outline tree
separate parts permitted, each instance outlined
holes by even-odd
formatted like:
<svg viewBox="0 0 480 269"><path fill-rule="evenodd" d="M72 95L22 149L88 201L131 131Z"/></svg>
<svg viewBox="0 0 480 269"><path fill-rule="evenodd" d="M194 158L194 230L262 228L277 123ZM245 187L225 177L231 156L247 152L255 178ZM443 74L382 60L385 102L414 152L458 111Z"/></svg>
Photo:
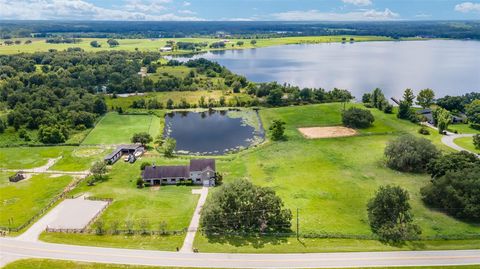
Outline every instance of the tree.
<svg viewBox="0 0 480 269"><path fill-rule="evenodd" d="M164 143L163 146L163 150L165 158L166 157L173 157L174 152L176 147L176 140L172 138L167 138Z"/></svg>
<svg viewBox="0 0 480 269"><path fill-rule="evenodd" d="M99 41L94 40L90 42L90 46L96 48L98 48L102 46L97 42Z"/></svg>
<svg viewBox="0 0 480 269"><path fill-rule="evenodd" d="M32 41L31 40L27 40L23 43L26 45L28 45L32 43Z"/></svg>
<svg viewBox="0 0 480 269"><path fill-rule="evenodd" d="M272 140L275 141L284 140L285 138L284 132L285 130L285 122L284 122L280 120L273 120L271 125L269 128L271 135Z"/></svg>
<svg viewBox="0 0 480 269"><path fill-rule="evenodd" d="M383 107L388 103L381 89L377 88L373 91L371 98L372 106L379 109L379 110L383 110Z"/></svg>
<svg viewBox="0 0 480 269"><path fill-rule="evenodd" d="M417 105L420 105L422 108L426 108L430 107L433 103L435 95L434 91L430 89L422 89L417 96Z"/></svg>
<svg viewBox="0 0 480 269"><path fill-rule="evenodd" d="M133 143L139 143L143 145L143 146L153 141L153 139L151 135L146 132L139 132L141 133L136 133L132 136L131 141Z"/></svg>
<svg viewBox="0 0 480 269"><path fill-rule="evenodd" d="M473 143L476 149L480 149L480 134L477 134L473 136Z"/></svg>
<svg viewBox="0 0 480 269"><path fill-rule="evenodd" d="M236 82L233 82L231 86L233 90L234 93L239 93L242 86L240 82L238 81L234 81Z"/></svg>
<svg viewBox="0 0 480 269"><path fill-rule="evenodd" d="M144 171L147 166L151 166L151 163L149 162L142 162L140 168L140 170Z"/></svg>
<svg viewBox="0 0 480 269"><path fill-rule="evenodd" d="M90 173L92 174L92 179L88 181L88 184L91 185L98 181L104 180L107 172L107 167L104 161L98 161L94 163L90 169Z"/></svg>
<svg viewBox="0 0 480 269"><path fill-rule="evenodd" d="M409 106L410 107L412 106L415 98L415 95L414 95L412 90L410 89L406 89L404 92L403 97L403 101L405 101Z"/></svg>
<svg viewBox="0 0 480 269"><path fill-rule="evenodd" d="M119 42L117 40L113 39L108 39L107 42L108 43L110 47L114 47L119 45Z"/></svg>
<svg viewBox="0 0 480 269"><path fill-rule="evenodd" d="M372 94L370 93L364 93L362 97L362 103L367 104L371 104L372 102Z"/></svg>
<svg viewBox="0 0 480 269"><path fill-rule="evenodd" d="M5 125L3 121L2 120L1 118L0 120L0 133L4 133L5 129Z"/></svg>
<svg viewBox="0 0 480 269"><path fill-rule="evenodd" d="M65 142L68 138L68 133L67 129L63 126L51 126L43 125L39 127L38 137L39 141L40 141L45 144L57 144Z"/></svg>
<svg viewBox="0 0 480 269"><path fill-rule="evenodd" d="M140 176L138 179L137 177L136 184L137 188L141 189L142 188L144 187L144 182L142 178Z"/></svg>
<svg viewBox="0 0 480 269"><path fill-rule="evenodd" d="M236 45L237 44L239 46L243 46L244 45L244 41L237 41Z"/></svg>
<svg viewBox="0 0 480 269"><path fill-rule="evenodd" d="M250 41L251 45L255 46L257 43L258 42L254 39Z"/></svg>
<svg viewBox="0 0 480 269"><path fill-rule="evenodd" d="M439 157L429 162L426 171L430 174L432 179L434 179L445 175L449 171L462 171L462 170L480 165L480 160L473 154L466 151L459 151L461 152L450 153Z"/></svg>
<svg viewBox="0 0 480 269"><path fill-rule="evenodd" d="M439 152L433 144L428 140L424 138L418 138L410 134L406 134L399 137L388 142L384 152L387 164L391 168L399 171L410 172L424 172L428 163L439 156Z"/></svg>
<svg viewBox="0 0 480 269"><path fill-rule="evenodd" d="M267 103L272 106L278 106L282 104L282 101L283 93L281 89L275 89L271 91L270 92L267 97Z"/></svg>
<svg viewBox="0 0 480 269"><path fill-rule="evenodd" d="M167 101L166 106L167 109L173 109L174 107L174 102L173 100L169 98Z"/></svg>
<svg viewBox="0 0 480 269"><path fill-rule="evenodd" d="M480 220L480 191L480 164L472 167L467 168L456 171L451 170L446 172L444 175L431 181L428 185L421 189L422 198L424 202L431 206L442 209L455 217L469 219L476 221Z"/></svg>
<svg viewBox="0 0 480 269"><path fill-rule="evenodd" d="M106 104L104 99L102 98L96 98L94 102L93 112L99 115L102 115L106 113L108 109L107 105Z"/></svg>
<svg viewBox="0 0 480 269"><path fill-rule="evenodd" d="M206 234L221 233L262 233L285 232L290 231L292 214L289 209L285 209L282 201L271 188L255 186L249 181L242 179L221 186L218 191L214 192L209 203L204 206L201 217L201 224Z"/></svg>
<svg viewBox="0 0 480 269"><path fill-rule="evenodd" d="M439 107L440 108L436 108L433 112L433 117L437 126L438 130L440 134L443 134L444 131L448 129L448 126L451 122L451 116L450 112L443 108Z"/></svg>
<svg viewBox="0 0 480 269"><path fill-rule="evenodd" d="M400 187L386 185L388 186L381 186L373 198L369 201L367 206L369 222L373 232L377 234L382 242L395 243L400 243L404 241L416 239L421 232L419 226L413 224L413 216L409 202L409 196L408 192Z"/></svg>
<svg viewBox="0 0 480 269"><path fill-rule="evenodd" d="M480 128L480 99L477 99L475 100L466 106L466 114L469 122L472 126L473 127L477 129Z"/></svg>
<svg viewBox="0 0 480 269"><path fill-rule="evenodd" d="M352 107L342 112L342 121L345 126L352 128L367 128L371 126L374 121L374 118L371 112L368 110Z"/></svg>

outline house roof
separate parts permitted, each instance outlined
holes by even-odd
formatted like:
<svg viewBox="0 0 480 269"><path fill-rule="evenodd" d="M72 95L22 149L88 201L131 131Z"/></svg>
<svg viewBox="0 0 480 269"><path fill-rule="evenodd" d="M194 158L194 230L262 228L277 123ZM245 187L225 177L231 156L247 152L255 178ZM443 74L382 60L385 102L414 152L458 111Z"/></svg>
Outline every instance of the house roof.
<svg viewBox="0 0 480 269"><path fill-rule="evenodd" d="M208 167L214 171L216 170L215 167L215 160L213 159L193 159L191 160L190 161L190 171L202 171L206 169Z"/></svg>
<svg viewBox="0 0 480 269"><path fill-rule="evenodd" d="M189 176L189 170L188 166L146 166L142 176L143 176L144 179L151 179L166 178L179 177L188 178Z"/></svg>
<svg viewBox="0 0 480 269"><path fill-rule="evenodd" d="M104 158L106 160L113 158L115 155L121 151L126 150L137 150L141 148L143 148L141 144L126 144L124 145L119 145L117 148Z"/></svg>

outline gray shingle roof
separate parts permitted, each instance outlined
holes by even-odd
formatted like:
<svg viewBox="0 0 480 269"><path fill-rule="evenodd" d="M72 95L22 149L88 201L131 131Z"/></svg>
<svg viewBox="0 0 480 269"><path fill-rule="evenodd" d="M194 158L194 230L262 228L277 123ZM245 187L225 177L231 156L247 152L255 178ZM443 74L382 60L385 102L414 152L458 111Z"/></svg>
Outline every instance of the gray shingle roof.
<svg viewBox="0 0 480 269"><path fill-rule="evenodd" d="M180 177L187 178L189 177L189 171L188 166L147 166L144 171L143 174L143 178L146 179L172 178L176 178Z"/></svg>
<svg viewBox="0 0 480 269"><path fill-rule="evenodd" d="M215 160L213 159L193 159L191 160L190 161L190 171L202 171L206 168L209 167L213 170L216 171L215 166Z"/></svg>

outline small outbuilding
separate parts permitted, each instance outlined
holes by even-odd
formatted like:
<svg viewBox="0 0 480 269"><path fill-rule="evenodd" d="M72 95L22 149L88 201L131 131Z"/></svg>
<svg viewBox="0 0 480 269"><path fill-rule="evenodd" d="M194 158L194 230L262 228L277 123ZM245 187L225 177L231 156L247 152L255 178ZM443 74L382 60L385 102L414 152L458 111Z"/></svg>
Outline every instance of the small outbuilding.
<svg viewBox="0 0 480 269"><path fill-rule="evenodd" d="M104 158L104 161L108 164L113 164L125 154L135 156L135 159L143 154L145 150L143 146L140 144L131 144L129 145L121 145L117 147L117 148Z"/></svg>

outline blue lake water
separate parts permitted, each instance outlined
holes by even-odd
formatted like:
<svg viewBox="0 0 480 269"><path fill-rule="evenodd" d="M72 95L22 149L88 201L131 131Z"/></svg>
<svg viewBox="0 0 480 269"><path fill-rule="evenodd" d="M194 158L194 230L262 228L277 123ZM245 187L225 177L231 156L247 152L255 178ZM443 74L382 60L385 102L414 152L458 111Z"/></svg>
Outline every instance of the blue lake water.
<svg viewBox="0 0 480 269"><path fill-rule="evenodd" d="M195 112L176 112L170 113L165 116L165 127L164 136L175 138L177 144L176 149L178 153L206 155L220 155L232 151L237 151L252 145L261 134L254 127L249 125L240 117L230 117L227 111L218 111L213 110L199 113Z"/></svg>
<svg viewBox="0 0 480 269"><path fill-rule="evenodd" d="M405 88L411 88L416 92L425 88L430 88L435 90L437 97L441 97L445 95L458 95L472 91L480 92L480 41L434 40L426 41L378 42L340 43L330 43L303 45L287 45L253 49L218 51L192 56L196 58L201 57L216 61L236 73L244 75L249 79L256 82L265 82L276 81L282 83L288 83L302 87L321 87L326 89L339 88L349 89L358 99L364 93L377 87L381 88L388 97L401 97Z"/></svg>

